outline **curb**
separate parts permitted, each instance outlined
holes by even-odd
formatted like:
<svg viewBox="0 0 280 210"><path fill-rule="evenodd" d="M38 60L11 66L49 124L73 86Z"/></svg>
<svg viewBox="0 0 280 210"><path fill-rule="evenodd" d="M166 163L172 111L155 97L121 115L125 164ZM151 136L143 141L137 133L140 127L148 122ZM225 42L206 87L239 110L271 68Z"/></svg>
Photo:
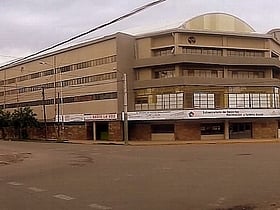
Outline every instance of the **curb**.
<svg viewBox="0 0 280 210"><path fill-rule="evenodd" d="M244 144L263 143L280 143L280 141L278 140L273 139L271 140L224 140L200 141L202 140L194 141L144 141L143 142L139 141L130 141L127 146L151 146L170 145L195 145L224 144ZM124 142L106 141L79 141L80 140L73 141L69 140L66 142L62 142L65 143L77 144L96 145L125 145Z"/></svg>

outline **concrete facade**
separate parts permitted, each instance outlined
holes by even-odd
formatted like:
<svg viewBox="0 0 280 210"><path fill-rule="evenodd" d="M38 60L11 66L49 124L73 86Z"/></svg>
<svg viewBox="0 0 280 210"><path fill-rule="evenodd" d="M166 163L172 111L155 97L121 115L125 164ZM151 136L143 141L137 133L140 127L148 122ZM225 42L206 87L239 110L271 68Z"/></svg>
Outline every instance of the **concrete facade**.
<svg viewBox="0 0 280 210"><path fill-rule="evenodd" d="M280 70L280 32L276 28L265 34L256 33L252 27L238 18L231 15L219 13L212 13L196 17L187 21L179 27L135 36L123 33L118 33L33 58L10 65L2 66L0 73L0 104L3 109L11 111L19 107L30 106L37 115L40 122L44 122L43 107L45 103L48 127L47 138L62 138L69 139L122 141L126 132L123 115L125 108L125 92L128 92L128 132L129 140L177 140L181 141L253 138L278 138L278 121L280 117L280 92L279 88ZM42 132L31 132L33 138L42 138ZM54 127L59 124L60 132ZM42 95L43 89L45 94L44 101Z"/></svg>

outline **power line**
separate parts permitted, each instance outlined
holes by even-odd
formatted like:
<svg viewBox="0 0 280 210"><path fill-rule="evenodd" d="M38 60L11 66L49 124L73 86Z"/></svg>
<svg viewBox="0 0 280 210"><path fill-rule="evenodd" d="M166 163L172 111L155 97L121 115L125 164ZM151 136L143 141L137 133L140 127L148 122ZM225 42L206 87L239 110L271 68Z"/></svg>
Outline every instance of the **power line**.
<svg viewBox="0 0 280 210"><path fill-rule="evenodd" d="M36 52L32 54L19 59L7 64L0 67L0 69L4 68L22 61L40 54L44 52L48 51L62 45L70 42L86 35L103 28L113 24L127 18L136 14L150 7L154 6L163 2L167 0L157 0L150 3L144 5L135 9L128 13L120 16L112 20L93 28L87 31L70 38L64 41L62 41L58 43L44 49Z"/></svg>
<svg viewBox="0 0 280 210"><path fill-rule="evenodd" d="M17 59L22 57L10 56L12 55L6 55L0 54L0 57L11 58Z"/></svg>

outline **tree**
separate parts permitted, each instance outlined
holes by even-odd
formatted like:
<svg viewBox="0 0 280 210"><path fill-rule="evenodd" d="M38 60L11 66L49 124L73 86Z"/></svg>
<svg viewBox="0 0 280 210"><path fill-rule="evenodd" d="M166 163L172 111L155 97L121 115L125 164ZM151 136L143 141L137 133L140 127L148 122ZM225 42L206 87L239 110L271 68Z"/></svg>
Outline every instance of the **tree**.
<svg viewBox="0 0 280 210"><path fill-rule="evenodd" d="M11 124L11 113L8 111L6 111L1 108L0 111L0 127L2 134L2 138L5 139L7 135L5 131L5 128L9 127Z"/></svg>
<svg viewBox="0 0 280 210"><path fill-rule="evenodd" d="M22 108L22 107L15 110L14 111L11 116L11 121L17 135L19 139L26 139L28 138L28 134L27 129L31 127L36 127L40 124L39 123L36 118L36 115L30 107L26 107Z"/></svg>

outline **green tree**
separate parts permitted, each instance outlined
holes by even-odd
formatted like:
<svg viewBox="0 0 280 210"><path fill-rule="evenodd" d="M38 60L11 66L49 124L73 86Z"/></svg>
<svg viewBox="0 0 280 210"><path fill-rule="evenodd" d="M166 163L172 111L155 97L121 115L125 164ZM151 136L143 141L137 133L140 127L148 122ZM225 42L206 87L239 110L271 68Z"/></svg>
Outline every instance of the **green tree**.
<svg viewBox="0 0 280 210"><path fill-rule="evenodd" d="M5 139L7 135L5 129L6 128L10 126L11 124L11 113L8 111L6 111L1 108L0 111L0 127L2 134L2 138Z"/></svg>
<svg viewBox="0 0 280 210"><path fill-rule="evenodd" d="M27 129L33 127L37 127L39 124L36 118L36 115L30 107L26 107L22 108L22 107L15 110L14 111L11 116L11 121L17 135L19 139L26 139L28 138L28 134Z"/></svg>

